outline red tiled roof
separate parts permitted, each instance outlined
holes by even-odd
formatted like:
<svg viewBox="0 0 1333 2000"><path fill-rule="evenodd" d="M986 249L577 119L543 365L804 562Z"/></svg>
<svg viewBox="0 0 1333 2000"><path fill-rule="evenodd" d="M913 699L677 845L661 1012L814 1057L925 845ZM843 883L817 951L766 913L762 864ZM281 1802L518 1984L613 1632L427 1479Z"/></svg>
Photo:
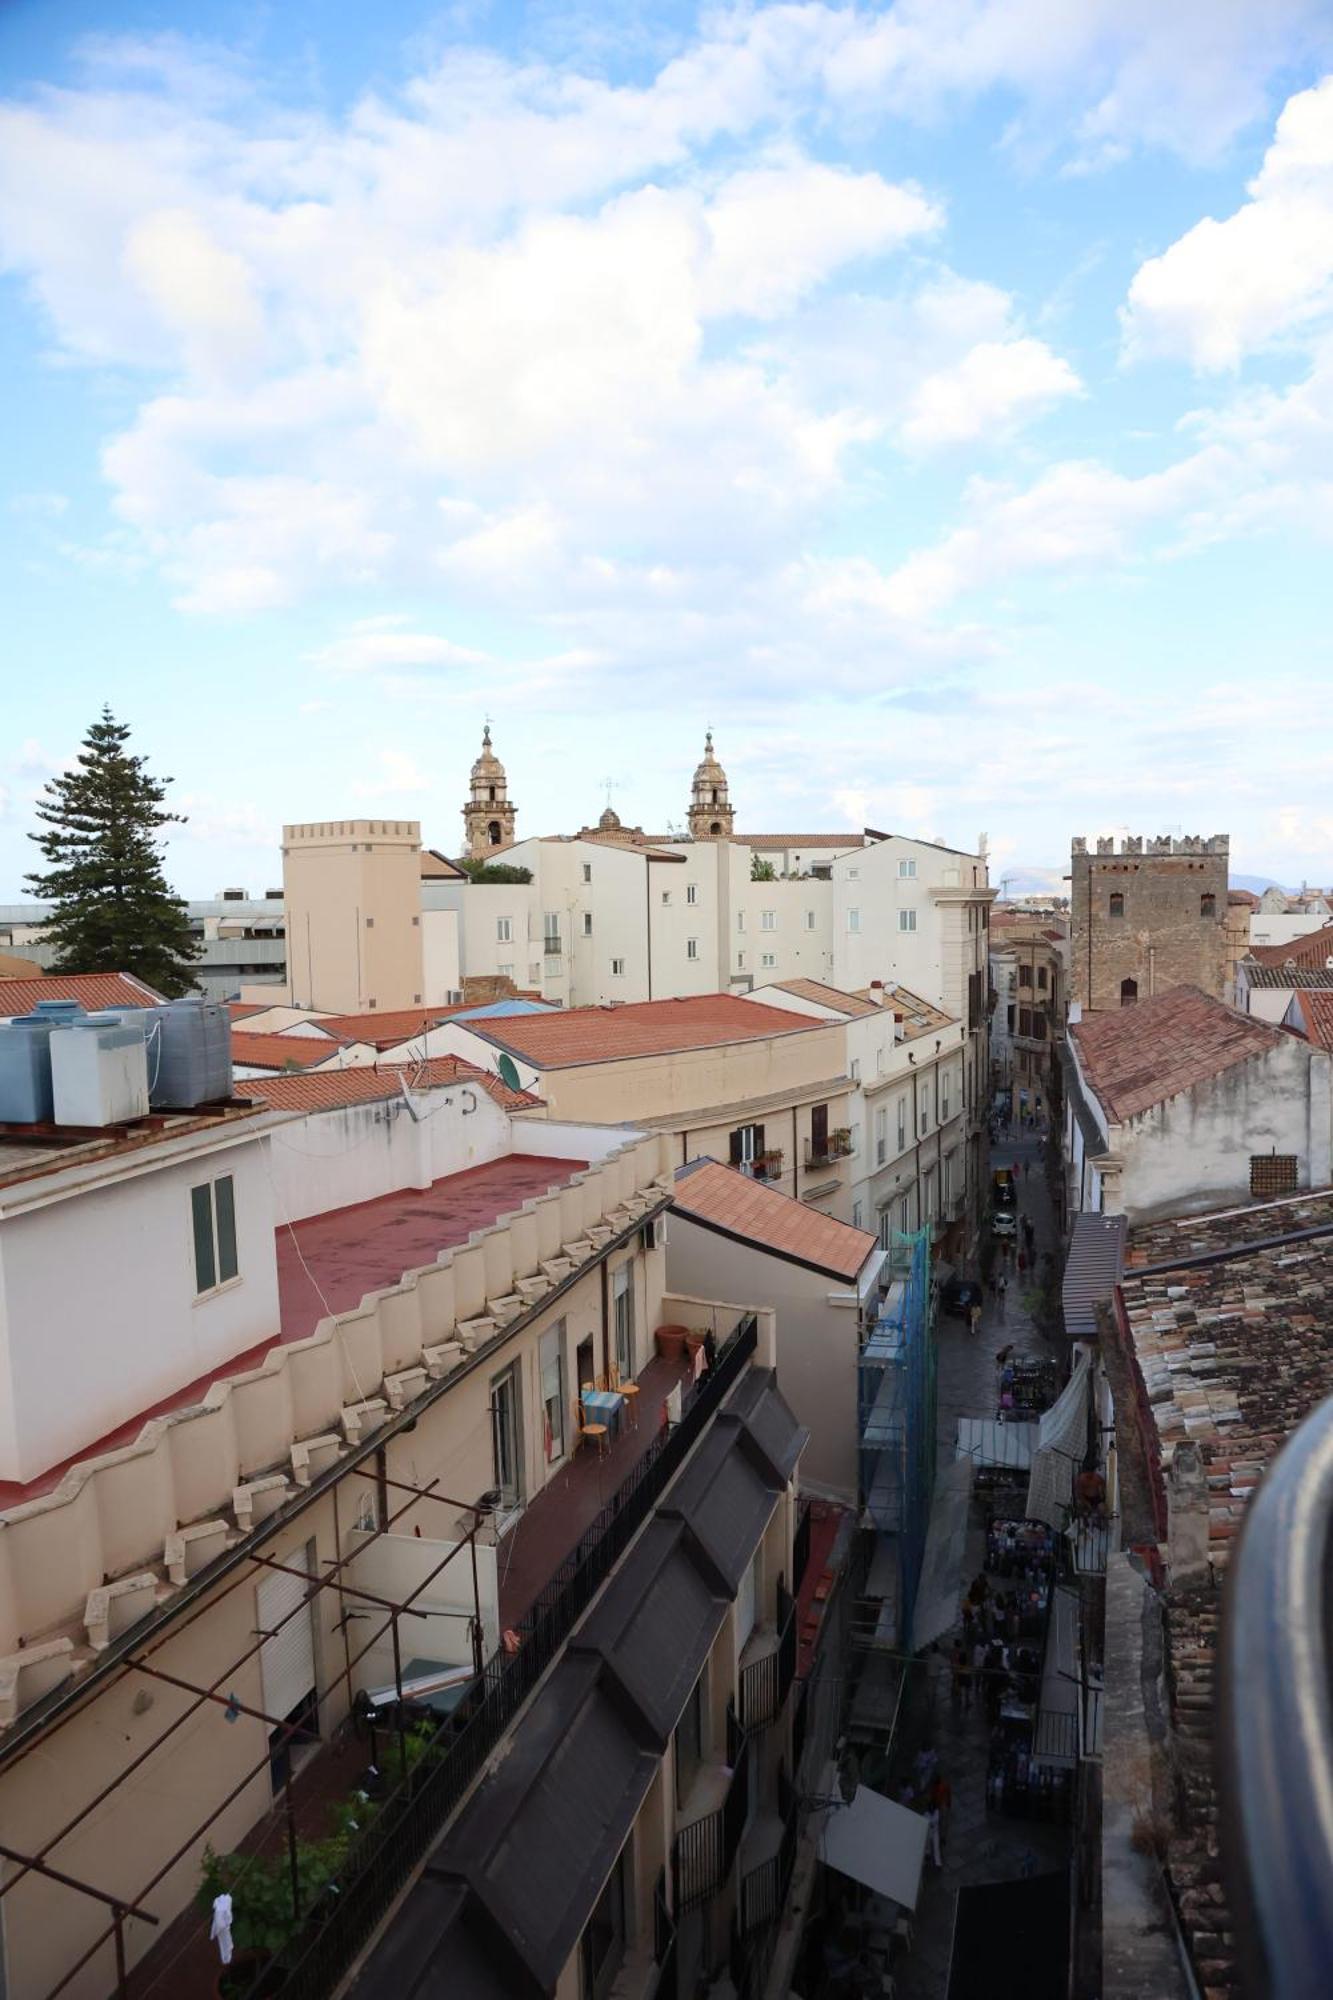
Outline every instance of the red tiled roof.
<svg viewBox="0 0 1333 2000"><path fill-rule="evenodd" d="M774 850L820 848L842 849L860 847L866 844L862 832L826 833L762 834L743 834L736 837L739 844L761 850Z"/></svg>
<svg viewBox="0 0 1333 2000"><path fill-rule="evenodd" d="M396 1064L335 1069L316 1069L297 1074L236 1079L234 1095L267 1104L272 1108L311 1112L388 1099L397 1095L404 1077L413 1089L433 1089L464 1081L483 1089L506 1110L538 1107L543 1101L530 1092L512 1090L499 1079L456 1056L442 1056L420 1064Z"/></svg>
<svg viewBox="0 0 1333 2000"><path fill-rule="evenodd" d="M1280 966L1288 962L1307 967L1323 967L1327 959L1333 956L1333 925L1328 925L1282 944L1251 947L1250 955L1261 965Z"/></svg>
<svg viewBox="0 0 1333 2000"><path fill-rule="evenodd" d="M689 1162L677 1170L672 1206L687 1217L817 1271L849 1282L854 1281L878 1242L873 1235L815 1211L799 1201L710 1158Z"/></svg>
<svg viewBox="0 0 1333 2000"><path fill-rule="evenodd" d="M1296 994L1297 1006L1303 1030L1308 1040L1324 1049L1333 1051L1333 990L1300 989Z"/></svg>
<svg viewBox="0 0 1333 2000"><path fill-rule="evenodd" d="M1231 904L1242 905L1253 910L1260 908L1260 897L1253 892L1242 889L1230 889L1227 895L1227 901Z"/></svg>
<svg viewBox="0 0 1333 2000"><path fill-rule="evenodd" d="M232 1061L238 1065L269 1068L279 1071L289 1068L302 1070L337 1060L341 1053L341 1044L322 1037L253 1031L233 1026L231 1038Z"/></svg>
<svg viewBox="0 0 1333 2000"><path fill-rule="evenodd" d="M570 1067L812 1031L829 1024L726 994L710 994L697 997L553 1011L549 1013L471 1020L464 1025L488 1042L509 1050L540 1069Z"/></svg>
<svg viewBox="0 0 1333 2000"><path fill-rule="evenodd" d="M321 1016L317 1024L322 1031L344 1041L364 1041L383 1048L407 1040L431 1026L481 1003L463 1003L453 1005L427 1006L387 1011L371 1011L354 1014Z"/></svg>
<svg viewBox="0 0 1333 2000"><path fill-rule="evenodd" d="M48 974L40 978L0 980L0 1018L29 1013L40 1001L75 1000L87 1011L132 1007L147 1007L160 1004L163 996L129 973L118 972L77 975Z"/></svg>
<svg viewBox="0 0 1333 2000"><path fill-rule="evenodd" d="M270 1011L270 1004L282 1004L281 1000L275 1003L244 1003L234 1001L226 1003L231 1021L235 1024L257 1014Z"/></svg>
<svg viewBox="0 0 1333 2000"><path fill-rule="evenodd" d="M778 982L778 989L851 1018L867 1017L884 1011L873 1002L814 979L797 978Z"/></svg>
<svg viewBox="0 0 1333 2000"><path fill-rule="evenodd" d="M1113 1122L1127 1119L1237 1064L1266 1053L1283 1041L1283 1031L1231 1008L1192 986L1180 986L1120 1010L1092 1013L1068 1028L1084 1075Z"/></svg>

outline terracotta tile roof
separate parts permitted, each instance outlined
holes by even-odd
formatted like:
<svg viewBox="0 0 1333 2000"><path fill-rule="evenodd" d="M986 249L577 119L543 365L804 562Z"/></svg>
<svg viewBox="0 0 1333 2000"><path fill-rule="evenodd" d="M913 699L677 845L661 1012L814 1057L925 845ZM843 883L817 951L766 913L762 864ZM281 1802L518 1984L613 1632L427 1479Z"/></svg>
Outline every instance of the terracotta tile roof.
<svg viewBox="0 0 1333 2000"><path fill-rule="evenodd" d="M1251 959L1241 960L1246 986L1257 989L1286 990L1333 988L1333 969L1291 965L1262 965Z"/></svg>
<svg viewBox="0 0 1333 2000"><path fill-rule="evenodd" d="M163 996L129 973L118 972L77 975L47 974L40 978L0 980L0 1018L29 1013L40 1001L75 1000L87 1011L132 1007L146 1007L160 1004Z"/></svg>
<svg viewBox="0 0 1333 2000"><path fill-rule="evenodd" d="M320 1069L303 1073L239 1079L234 1083L235 1096L266 1103L274 1109L316 1111L387 1099L398 1094L404 1077L412 1090L438 1089L462 1081L483 1089L507 1111L540 1106L543 1100L529 1092L510 1090L500 1079L455 1056L443 1056L418 1064L395 1064L374 1068Z"/></svg>
<svg viewBox="0 0 1333 2000"><path fill-rule="evenodd" d="M1333 990L1301 990L1296 994L1297 1006L1303 1030L1308 1040L1324 1049L1333 1051Z"/></svg>
<svg viewBox="0 0 1333 2000"><path fill-rule="evenodd" d="M420 871L423 879L438 879L466 881L466 873L452 860L437 850L429 848L422 848L420 860Z"/></svg>
<svg viewBox="0 0 1333 2000"><path fill-rule="evenodd" d="M1121 1122L1234 1066L1268 1052L1283 1041L1283 1031L1229 1007L1193 986L1181 986L1119 1010L1093 1013L1069 1027L1084 1076L1113 1122Z"/></svg>
<svg viewBox="0 0 1333 2000"><path fill-rule="evenodd" d="M364 1041L379 1047L387 1047L407 1040L434 1024L467 1010L468 1003L455 1004L319 1017L320 1031L344 1041Z"/></svg>
<svg viewBox="0 0 1333 2000"><path fill-rule="evenodd" d="M858 1018L874 1015L882 1011L873 1001L812 979L800 978L776 982L776 989L839 1013L849 1018Z"/></svg>
<svg viewBox="0 0 1333 2000"><path fill-rule="evenodd" d="M1327 925L1317 930L1282 944L1266 946L1256 945L1251 947L1250 955L1261 965L1278 966L1290 963L1300 966L1322 968L1333 953L1333 925Z"/></svg>
<svg viewBox="0 0 1333 2000"><path fill-rule="evenodd" d="M1260 908L1260 897L1254 893L1243 889L1232 889L1228 891L1227 902L1231 904L1242 905L1253 910Z"/></svg>
<svg viewBox="0 0 1333 2000"><path fill-rule="evenodd" d="M270 1011L271 1005L284 1003L244 1003L234 1001L226 1003L231 1021L235 1024L255 1015Z"/></svg>
<svg viewBox="0 0 1333 2000"><path fill-rule="evenodd" d="M1170 1837L1166 1864L1201 1991L1237 1994L1232 1922L1217 1853L1217 1807L1211 1750L1222 1580L1250 1498L1284 1441L1333 1390L1333 1236L1291 1241L1299 1231L1333 1224L1333 1193L1151 1224L1130 1234L1130 1256L1147 1271L1126 1270L1120 1290L1135 1382L1132 1410L1117 1413L1126 1436L1125 1415L1144 1445L1160 1519L1165 1519L1163 1471L1177 1443L1193 1442L1203 1459L1208 1486L1210 1582L1166 1593L1173 1726L1185 1740L1186 1811ZM1193 1267L1175 1262L1209 1252L1215 1261Z"/></svg>
<svg viewBox="0 0 1333 2000"><path fill-rule="evenodd" d="M737 844L760 850L845 849L865 846L865 835L860 832L841 833L743 834L735 836Z"/></svg>
<svg viewBox="0 0 1333 2000"><path fill-rule="evenodd" d="M342 1044L323 1037L303 1034L248 1032L242 1027L233 1026L231 1038L232 1060L237 1065L268 1068L278 1071L289 1069L305 1070L321 1064L338 1061L342 1053Z"/></svg>
<svg viewBox="0 0 1333 2000"><path fill-rule="evenodd" d="M540 1069L570 1067L812 1031L828 1024L723 993L687 998L636 1003L613 1007L593 1006L532 1015L469 1021L468 1028L494 1045L510 1051Z"/></svg>
<svg viewBox="0 0 1333 2000"><path fill-rule="evenodd" d="M797 1200L708 1157L686 1163L676 1171L672 1208L696 1221L829 1276L852 1283L878 1244L874 1235L817 1212Z"/></svg>

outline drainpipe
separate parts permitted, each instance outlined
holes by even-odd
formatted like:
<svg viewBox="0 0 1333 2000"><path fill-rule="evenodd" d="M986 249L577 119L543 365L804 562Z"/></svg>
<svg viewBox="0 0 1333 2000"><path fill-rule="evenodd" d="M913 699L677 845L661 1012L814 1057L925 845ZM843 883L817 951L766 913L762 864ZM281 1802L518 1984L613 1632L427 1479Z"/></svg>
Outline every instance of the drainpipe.
<svg viewBox="0 0 1333 2000"><path fill-rule="evenodd" d="M607 1260L603 1258L600 1265L601 1320L603 1366L602 1373L609 1382L611 1368L609 1353L609 1268Z"/></svg>

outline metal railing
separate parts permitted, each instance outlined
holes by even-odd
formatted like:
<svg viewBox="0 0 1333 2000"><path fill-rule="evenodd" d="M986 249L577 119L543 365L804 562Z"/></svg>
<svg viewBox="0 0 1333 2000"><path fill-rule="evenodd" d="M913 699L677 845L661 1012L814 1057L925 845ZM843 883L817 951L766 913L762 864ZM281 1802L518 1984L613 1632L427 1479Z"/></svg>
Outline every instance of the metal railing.
<svg viewBox="0 0 1333 2000"><path fill-rule="evenodd" d="M654 1962L657 1968L657 1978L653 1991L655 2000L678 2000L679 1979L677 1929L667 1905L665 1868L659 1872L655 1887L653 1907L654 1931Z"/></svg>
<svg viewBox="0 0 1333 2000"><path fill-rule="evenodd" d="M781 1149L771 1149L740 1163L741 1171L751 1177L762 1181L780 1178L783 1170L784 1154Z"/></svg>
<svg viewBox="0 0 1333 2000"><path fill-rule="evenodd" d="M742 1877L733 1921L729 1970L739 2000L759 2000L764 1992L793 1875L799 1835L798 1797L782 1765L779 1770L778 1792L783 1831L777 1853Z"/></svg>
<svg viewBox="0 0 1333 2000"><path fill-rule="evenodd" d="M433 1749L385 1799L337 1885L325 1892L305 1933L260 1969L244 2000L325 2000L451 1816L556 1654L743 1372L757 1346L757 1316L745 1314L719 1351L714 1367L684 1393L680 1422L660 1433L555 1572L520 1623L518 1652L499 1650L489 1659L470 1696L455 1713L446 1747Z"/></svg>
<svg viewBox="0 0 1333 2000"><path fill-rule="evenodd" d="M842 1128L829 1132L821 1143L809 1138L805 1143L805 1165L807 1169L822 1167L851 1156L853 1150L850 1128Z"/></svg>
<svg viewBox="0 0 1333 2000"><path fill-rule="evenodd" d="M777 1646L743 1668L741 1676L741 1719L748 1732L768 1727L778 1719L795 1674L797 1643L795 1601L787 1591L783 1579L779 1577L776 1593Z"/></svg>
<svg viewBox="0 0 1333 2000"><path fill-rule="evenodd" d="M808 1503L801 1512L793 1538L793 1592L799 1593L809 1561L810 1554L812 1511Z"/></svg>
<svg viewBox="0 0 1333 2000"><path fill-rule="evenodd" d="M747 1735L729 1704L727 1716L727 1761L731 1774L723 1805L678 1830L673 1846L673 1880L677 1913L699 1906L718 1892L730 1875L748 1813L750 1789Z"/></svg>
<svg viewBox="0 0 1333 2000"><path fill-rule="evenodd" d="M1218 1740L1222 1847L1241 1962L1242 1991L1253 2000L1297 2000L1326 1990L1333 1957L1333 1599L1333 1400L1328 1400L1296 1430L1271 1465L1250 1503L1229 1569L1223 1602Z"/></svg>

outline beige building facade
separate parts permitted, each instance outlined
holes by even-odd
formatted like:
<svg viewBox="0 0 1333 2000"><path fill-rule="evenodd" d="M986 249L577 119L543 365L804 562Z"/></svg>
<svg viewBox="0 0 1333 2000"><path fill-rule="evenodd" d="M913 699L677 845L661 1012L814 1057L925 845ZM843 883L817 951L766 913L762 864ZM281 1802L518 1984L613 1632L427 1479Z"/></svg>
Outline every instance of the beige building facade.
<svg viewBox="0 0 1333 2000"><path fill-rule="evenodd" d="M288 997L295 1006L336 1013L358 1013L424 1004L420 823L400 820L344 820L284 826L283 860L288 962Z"/></svg>

